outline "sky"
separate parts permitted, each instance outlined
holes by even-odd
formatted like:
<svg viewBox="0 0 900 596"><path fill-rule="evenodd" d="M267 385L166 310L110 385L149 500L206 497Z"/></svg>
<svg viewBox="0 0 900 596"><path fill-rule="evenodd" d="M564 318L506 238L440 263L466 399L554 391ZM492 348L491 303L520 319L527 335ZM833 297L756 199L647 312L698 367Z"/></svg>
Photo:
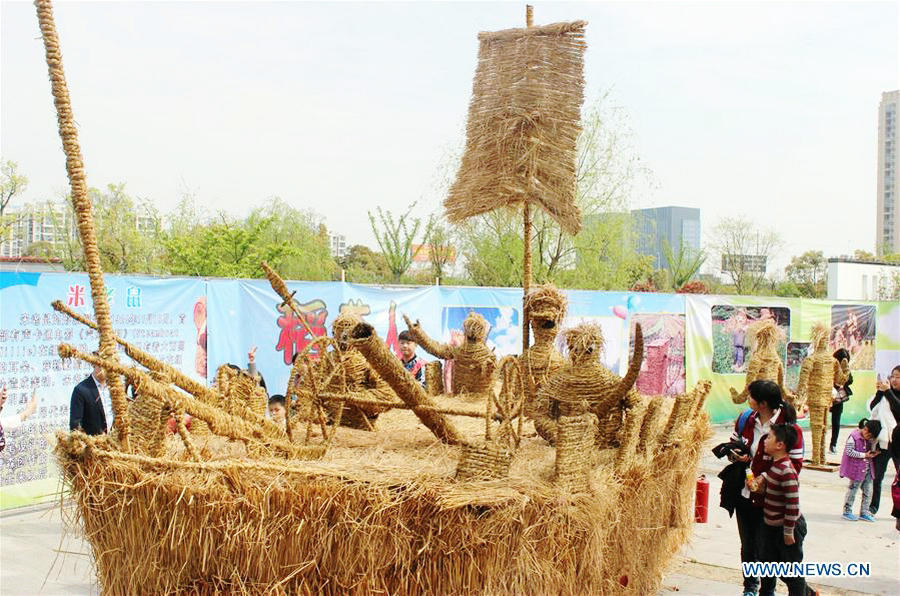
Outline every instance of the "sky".
<svg viewBox="0 0 900 596"><path fill-rule="evenodd" d="M165 213L188 191L207 207L240 216L274 196L321 214L330 230L346 235L349 244L375 245L366 212L378 206L400 213L415 200L419 215L440 211L439 172L464 141L465 120L477 58L477 32L523 26L524 2L430 2L56 2L55 16L89 184L98 187L125 181L128 193L148 199ZM704 241L719 218L741 216L778 231L785 242L779 265L805 250L823 250L828 257L875 248L877 110L881 92L900 88L898 2L716 2L534 2L535 24L582 19L587 21L586 104L603 95L626 116L633 147L651 173L651 185L637 187L632 207L677 205L700 208ZM30 182L21 202L59 197L68 187L37 19L31 2L0 1L0 155L17 163Z"/></svg>

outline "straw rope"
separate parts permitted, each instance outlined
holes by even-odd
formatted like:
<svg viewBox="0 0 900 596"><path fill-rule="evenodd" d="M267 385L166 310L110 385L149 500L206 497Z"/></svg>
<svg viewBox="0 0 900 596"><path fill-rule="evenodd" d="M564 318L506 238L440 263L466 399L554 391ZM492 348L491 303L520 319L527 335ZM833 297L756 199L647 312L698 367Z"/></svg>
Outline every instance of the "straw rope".
<svg viewBox="0 0 900 596"><path fill-rule="evenodd" d="M668 398L664 396L659 395L651 397L648 405L647 412L642 423L639 438L639 448L642 449L645 455L650 456L654 453L658 444L659 435L663 422L666 418L666 412L663 405Z"/></svg>
<svg viewBox="0 0 900 596"><path fill-rule="evenodd" d="M652 398L634 392L629 394L626 400L626 407L624 421L619 437L619 447L616 453L616 469L620 472L633 465L636 458L639 454L639 442L644 421L648 413Z"/></svg>
<svg viewBox="0 0 900 596"><path fill-rule="evenodd" d="M463 443L463 437L451 422L441 413L422 409L417 406L434 406L432 399L406 370L397 358L390 353L371 325L361 320L350 332L353 346L358 350L394 391L398 397L410 407L425 426L429 428L441 441L452 444Z"/></svg>
<svg viewBox="0 0 900 596"><path fill-rule="evenodd" d="M48 0L34 0L43 39L51 87L57 114L59 132L66 157L66 168L70 184L72 202L85 259L85 264L90 281L93 306L99 329L100 339L100 352L105 358L117 359L115 344L100 259L84 167L64 72L59 41L54 22L52 3ZM108 382L118 437L123 449L128 450L130 426L127 401L122 379L113 375Z"/></svg>

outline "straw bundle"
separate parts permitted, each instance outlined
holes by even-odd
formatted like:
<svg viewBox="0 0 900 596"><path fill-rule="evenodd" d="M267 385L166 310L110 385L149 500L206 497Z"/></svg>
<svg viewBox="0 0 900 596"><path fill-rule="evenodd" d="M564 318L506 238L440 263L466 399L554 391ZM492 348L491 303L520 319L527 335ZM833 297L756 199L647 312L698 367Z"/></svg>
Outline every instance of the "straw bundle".
<svg viewBox="0 0 900 596"><path fill-rule="evenodd" d="M186 461L183 451L162 459L117 452L108 438L60 433L56 451L93 553L103 593L132 593L136 585L148 593L449 594L649 594L658 591L665 565L689 536L692 508L682 497L693 491L700 446L709 432L705 415L691 422L680 445L614 473L591 448L579 456L588 462L586 487L574 495L555 484L555 450L538 438L524 438L505 479L471 482L454 479L460 448L438 443L408 410L391 410L381 417L387 433L361 433L339 428L333 445L321 461L294 461L264 456L253 460L225 453L203 462ZM475 435L481 420L459 421L466 434Z"/></svg>
<svg viewBox="0 0 900 596"><path fill-rule="evenodd" d="M580 132L580 109L583 99L584 21L543 26L479 34L479 57L468 114L467 141L457 178L444 203L448 220L453 224L500 207L515 207L527 201L540 206L571 235L581 230L580 213L575 203L576 145Z"/></svg>
<svg viewBox="0 0 900 596"><path fill-rule="evenodd" d="M651 397L648 405L647 412L642 423L639 436L639 445L645 455L654 453L658 444L658 440L663 426L667 420L669 413L666 408L665 405L673 400L665 396L658 395Z"/></svg>
<svg viewBox="0 0 900 596"><path fill-rule="evenodd" d="M132 423L132 442L131 447L138 453L143 453L152 457L160 457L164 454L165 425L170 413L164 406L163 401L155 394L144 392L138 392L134 400L130 405L129 410Z"/></svg>
<svg viewBox="0 0 900 596"><path fill-rule="evenodd" d="M729 388L732 400L736 405L745 402L749 395L748 385L755 380L770 380L776 382L781 388L784 380L784 370L781 358L777 350L779 341L785 340L785 333L771 318L751 324L748 328L752 353L748 362L743 390L739 393L733 388Z"/></svg>
<svg viewBox="0 0 900 596"><path fill-rule="evenodd" d="M619 447L616 453L616 470L622 470L630 466L639 454L638 449L641 432L652 398L632 392L626 396L626 407L624 421L619 434Z"/></svg>
<svg viewBox="0 0 900 596"><path fill-rule="evenodd" d="M426 363L425 368L425 387L428 395L438 395L444 393L443 372L443 367L440 359Z"/></svg>
<svg viewBox="0 0 900 596"><path fill-rule="evenodd" d="M498 479L508 476L511 462L511 453L503 447L495 443L486 443L484 444L465 444L461 446L461 452L456 474L456 479L460 481Z"/></svg>
<svg viewBox="0 0 900 596"><path fill-rule="evenodd" d="M451 385L454 394L486 394L492 391L496 381L497 365L496 357L485 343L489 329L487 322L482 315L471 311L463 322L464 342L461 346L453 346L432 340L417 322L413 324L405 314L404 318L411 338L427 352L435 357L453 361Z"/></svg>
<svg viewBox="0 0 900 596"><path fill-rule="evenodd" d="M588 492L588 476L591 462L585 455L592 450L595 436L595 424L594 417L588 413L574 416L560 416L558 421L556 443L555 480L562 490L572 493Z"/></svg>

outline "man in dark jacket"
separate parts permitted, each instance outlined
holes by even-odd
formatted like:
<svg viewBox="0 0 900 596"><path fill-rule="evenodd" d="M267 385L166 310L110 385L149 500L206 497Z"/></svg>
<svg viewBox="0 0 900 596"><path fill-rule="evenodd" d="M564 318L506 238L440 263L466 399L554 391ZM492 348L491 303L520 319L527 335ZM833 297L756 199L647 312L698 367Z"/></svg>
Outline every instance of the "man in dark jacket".
<svg viewBox="0 0 900 596"><path fill-rule="evenodd" d="M105 372L102 368L95 366L91 375L78 384L73 391L70 403L70 430L80 429L89 435L97 435L106 433L108 428L101 392L107 394Z"/></svg>

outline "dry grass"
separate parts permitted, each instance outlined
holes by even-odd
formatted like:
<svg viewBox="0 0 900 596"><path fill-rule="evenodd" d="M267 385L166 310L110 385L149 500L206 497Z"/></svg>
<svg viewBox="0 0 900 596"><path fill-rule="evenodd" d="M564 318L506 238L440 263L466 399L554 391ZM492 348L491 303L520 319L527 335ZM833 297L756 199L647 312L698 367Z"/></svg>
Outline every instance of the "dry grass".
<svg viewBox="0 0 900 596"><path fill-rule="evenodd" d="M528 431L511 463L507 479L463 482L454 478L461 448L441 443L407 410L394 410L381 415L378 433L339 428L331 449L319 460L302 461L268 457L248 458L244 445L218 438L197 441L207 461L191 463L180 441L169 440L167 458L120 453L109 438L61 433L57 453L95 557L100 585L109 594L199 592L355 594L652 593L658 588L667 561L690 534L691 498L701 442L709 432L705 414L684 427L673 447L632 458L630 466L616 473L613 468L614 450L587 452L588 490L575 495L554 484L555 450ZM468 418L455 421L462 432L472 438L484 433L483 421Z"/></svg>

